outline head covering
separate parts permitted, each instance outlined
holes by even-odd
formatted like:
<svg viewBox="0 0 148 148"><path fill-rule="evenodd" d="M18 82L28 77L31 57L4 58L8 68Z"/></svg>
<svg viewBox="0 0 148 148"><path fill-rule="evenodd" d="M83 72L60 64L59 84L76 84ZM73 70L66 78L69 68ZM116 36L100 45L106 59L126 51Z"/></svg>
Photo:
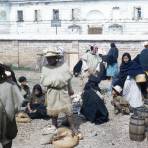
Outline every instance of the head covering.
<svg viewBox="0 0 148 148"><path fill-rule="evenodd" d="M6 70L5 72L6 76L10 77L11 76L11 72Z"/></svg>
<svg viewBox="0 0 148 148"><path fill-rule="evenodd" d="M111 48L115 48L116 47L115 43L112 43L110 44Z"/></svg>
<svg viewBox="0 0 148 148"><path fill-rule="evenodd" d="M148 41L145 41L143 45L144 47L147 46L148 46Z"/></svg>
<svg viewBox="0 0 148 148"><path fill-rule="evenodd" d="M57 47L57 50L62 57L64 54L64 48L62 47Z"/></svg>
<svg viewBox="0 0 148 148"><path fill-rule="evenodd" d="M113 91L114 90L118 93L120 94L122 92L122 88L118 85L117 85L113 87Z"/></svg>
<svg viewBox="0 0 148 148"><path fill-rule="evenodd" d="M52 48L48 49L47 49L43 51L45 56L46 57L59 56L61 56L61 54L59 50L58 51L56 47L55 49Z"/></svg>

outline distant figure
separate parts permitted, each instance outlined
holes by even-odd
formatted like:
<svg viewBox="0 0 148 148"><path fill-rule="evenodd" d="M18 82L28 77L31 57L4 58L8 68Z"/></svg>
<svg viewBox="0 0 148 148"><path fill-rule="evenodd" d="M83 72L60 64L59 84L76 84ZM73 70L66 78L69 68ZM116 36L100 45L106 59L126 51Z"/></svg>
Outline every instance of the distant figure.
<svg viewBox="0 0 148 148"><path fill-rule="evenodd" d="M21 77L20 76L18 80L20 84L20 89L23 96L25 100L24 101L22 105L22 107L26 107L28 103L30 100L30 95L31 95L29 86L28 86L26 77L22 76Z"/></svg>
<svg viewBox="0 0 148 148"><path fill-rule="evenodd" d="M111 43L110 46L111 47L107 55L107 68L106 75L110 78L112 78L112 82L114 78L118 73L118 62L117 64L118 57L118 53L119 55L118 51L119 52L115 44L116 43Z"/></svg>
<svg viewBox="0 0 148 148"><path fill-rule="evenodd" d="M6 65L0 64L0 143L2 144L3 148L11 148L12 146L12 140L16 137L17 133L17 127L15 119L15 115L19 110L23 101L23 96L22 96L20 91L18 87L14 81L10 79L11 75L9 75L8 70ZM14 74L12 77L15 76Z"/></svg>
<svg viewBox="0 0 148 148"><path fill-rule="evenodd" d="M86 62L88 71L88 75L91 74L95 74L96 73L96 69L98 65L102 60L102 59L98 54L98 48L95 44L95 46L91 46L90 49L90 51L86 53L82 56L82 60L84 60Z"/></svg>

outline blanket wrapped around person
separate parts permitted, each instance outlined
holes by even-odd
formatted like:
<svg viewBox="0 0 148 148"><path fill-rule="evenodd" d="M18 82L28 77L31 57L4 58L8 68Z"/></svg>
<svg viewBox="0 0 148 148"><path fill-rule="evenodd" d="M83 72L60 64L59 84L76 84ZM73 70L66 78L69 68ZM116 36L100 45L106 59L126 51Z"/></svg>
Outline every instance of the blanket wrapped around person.
<svg viewBox="0 0 148 148"><path fill-rule="evenodd" d="M87 120L92 122L93 123L97 124L101 124L108 121L110 119L108 118L109 114L108 111L104 103L103 99L101 99L101 98L97 93L97 92L99 89L95 83L97 82L93 80L97 79L94 77L96 76L90 76L88 81L85 86L84 91L82 95L83 105L82 103L81 113L85 116Z"/></svg>

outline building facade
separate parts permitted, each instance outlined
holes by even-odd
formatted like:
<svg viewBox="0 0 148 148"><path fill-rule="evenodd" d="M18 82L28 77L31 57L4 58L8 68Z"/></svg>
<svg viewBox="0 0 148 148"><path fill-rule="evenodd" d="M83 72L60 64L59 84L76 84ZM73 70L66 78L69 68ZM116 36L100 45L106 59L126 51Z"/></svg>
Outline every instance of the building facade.
<svg viewBox="0 0 148 148"><path fill-rule="evenodd" d="M68 34L77 35L84 35L97 34L101 35L116 34L121 34L119 35L126 34L130 35L141 34L148 34L148 9L147 11L148 4L148 0L0 0L0 34L30 34L34 35L38 34L47 35L70 35Z"/></svg>

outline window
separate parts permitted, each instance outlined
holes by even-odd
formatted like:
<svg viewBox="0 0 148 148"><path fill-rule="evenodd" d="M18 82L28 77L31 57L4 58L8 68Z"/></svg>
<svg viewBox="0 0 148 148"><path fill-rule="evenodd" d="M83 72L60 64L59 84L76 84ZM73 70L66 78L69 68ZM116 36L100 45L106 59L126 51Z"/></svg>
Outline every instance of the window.
<svg viewBox="0 0 148 148"><path fill-rule="evenodd" d="M21 10L17 11L17 21L20 22L24 21L23 18L23 12L24 11Z"/></svg>
<svg viewBox="0 0 148 148"><path fill-rule="evenodd" d="M1 12L0 10L0 20L6 20L7 18L7 16L6 11L2 10Z"/></svg>
<svg viewBox="0 0 148 148"><path fill-rule="evenodd" d="M134 10L134 19L138 19L136 20L142 19L142 14L141 7L135 7Z"/></svg>
<svg viewBox="0 0 148 148"><path fill-rule="evenodd" d="M59 10L57 9L53 9L53 20L59 20Z"/></svg>
<svg viewBox="0 0 148 148"><path fill-rule="evenodd" d="M72 20L74 20L75 19L74 14L74 9L72 9Z"/></svg>
<svg viewBox="0 0 148 148"><path fill-rule="evenodd" d="M40 10L35 10L34 13L34 21L38 22L40 19Z"/></svg>
<svg viewBox="0 0 148 148"><path fill-rule="evenodd" d="M102 27L92 27L88 26L88 34L102 34L103 30Z"/></svg>
<svg viewBox="0 0 148 148"><path fill-rule="evenodd" d="M72 9L71 13L72 11L71 19L74 20L80 20L80 9L76 8L74 9Z"/></svg>
<svg viewBox="0 0 148 148"><path fill-rule="evenodd" d="M112 8L112 19L116 20L120 19L121 15L120 14L120 7L116 6Z"/></svg>

